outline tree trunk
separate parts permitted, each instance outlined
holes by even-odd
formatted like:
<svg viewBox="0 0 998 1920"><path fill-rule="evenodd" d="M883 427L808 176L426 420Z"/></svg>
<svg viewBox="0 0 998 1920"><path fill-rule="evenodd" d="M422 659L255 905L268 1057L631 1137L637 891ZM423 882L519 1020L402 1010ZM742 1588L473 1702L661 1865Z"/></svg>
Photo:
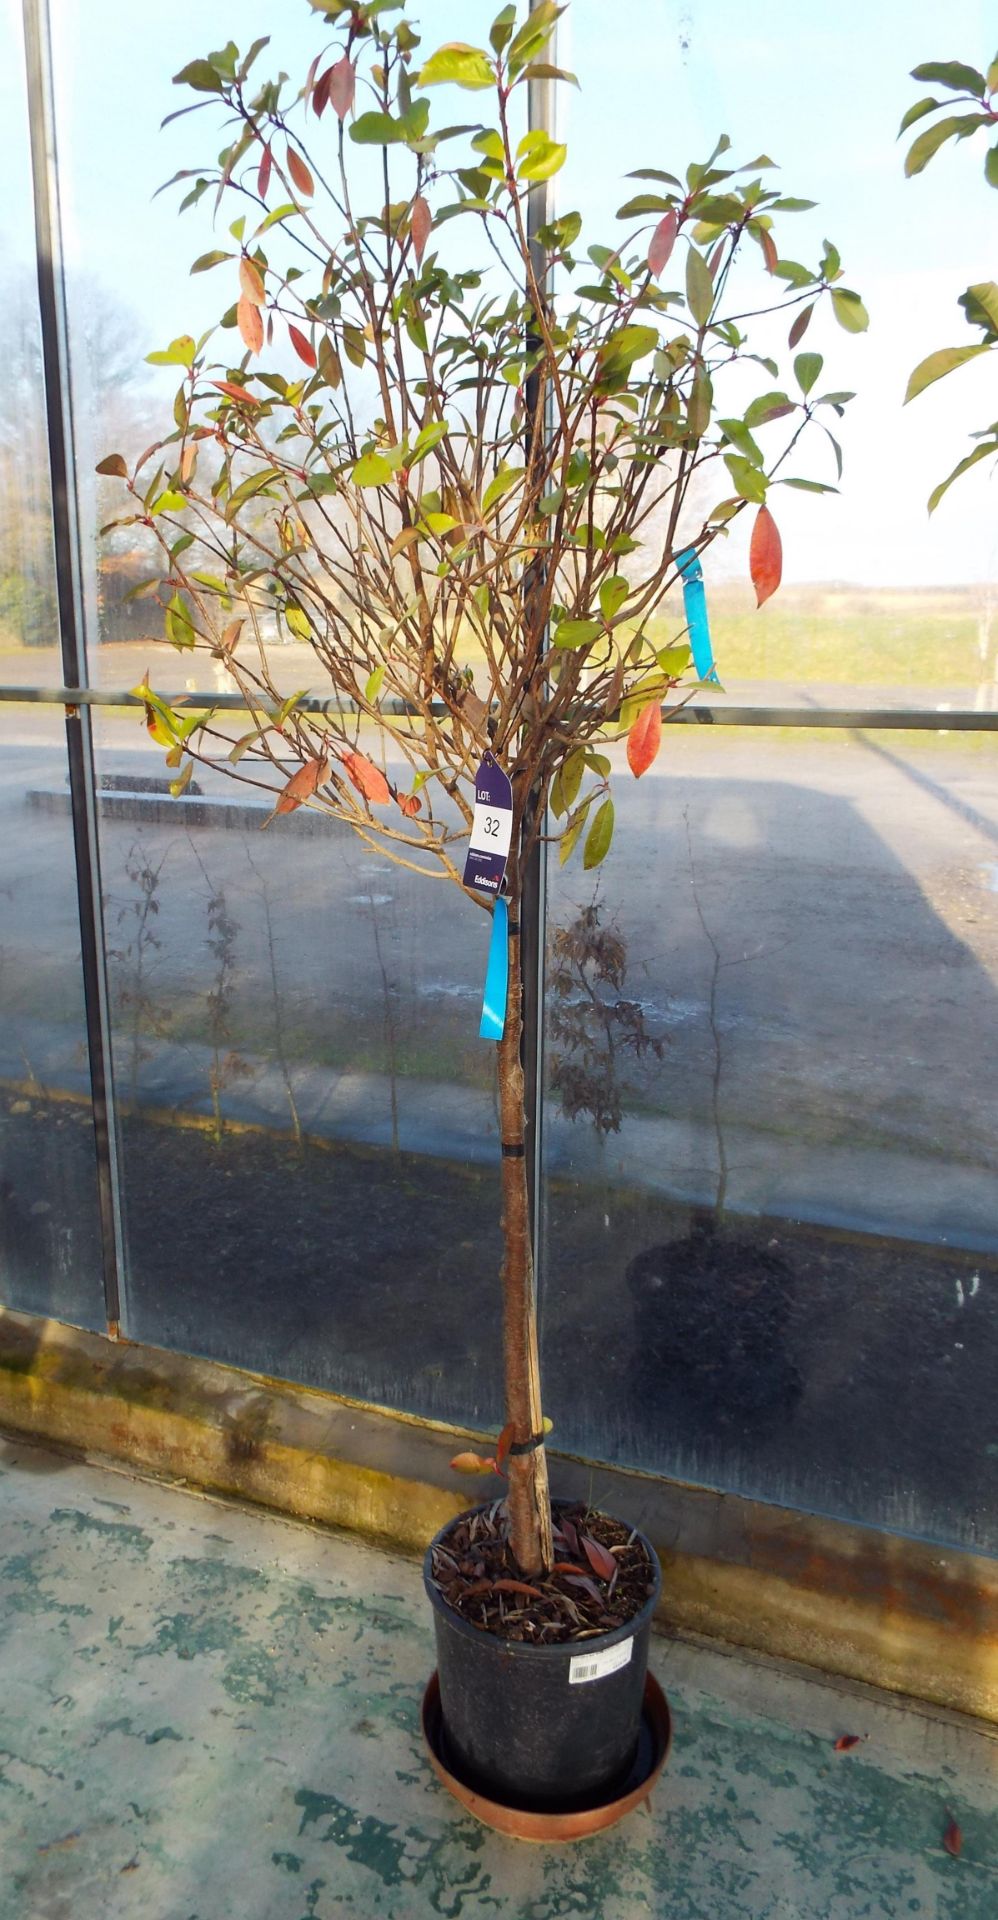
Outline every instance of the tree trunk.
<svg viewBox="0 0 998 1920"><path fill-rule="evenodd" d="M536 1310L532 1264L530 1212L525 1159L524 1079L521 1058L522 1010L521 946L519 931L520 884L514 861L510 863L509 987L504 1033L498 1044L500 1129L502 1145L503 1323L506 1422L512 1427L514 1444L523 1443L542 1432L542 1420ZM529 1452L508 1456L508 1506L513 1554L521 1572L528 1577L549 1570L554 1561L545 1448L541 1444Z"/></svg>

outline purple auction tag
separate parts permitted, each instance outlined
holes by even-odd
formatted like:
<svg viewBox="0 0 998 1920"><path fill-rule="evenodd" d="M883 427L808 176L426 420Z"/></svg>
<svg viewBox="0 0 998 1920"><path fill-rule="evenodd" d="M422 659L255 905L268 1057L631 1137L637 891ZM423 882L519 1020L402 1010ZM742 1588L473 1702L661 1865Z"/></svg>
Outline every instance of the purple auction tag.
<svg viewBox="0 0 998 1920"><path fill-rule="evenodd" d="M465 886L473 886L495 896L501 892L512 836L512 783L491 752L487 751L483 757L476 778L474 817L463 878Z"/></svg>

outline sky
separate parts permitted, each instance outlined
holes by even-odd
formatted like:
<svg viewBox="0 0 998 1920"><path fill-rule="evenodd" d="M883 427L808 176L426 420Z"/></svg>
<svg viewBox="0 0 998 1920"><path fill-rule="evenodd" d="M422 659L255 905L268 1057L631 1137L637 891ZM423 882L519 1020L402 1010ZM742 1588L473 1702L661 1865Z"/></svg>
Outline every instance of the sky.
<svg viewBox="0 0 998 1920"><path fill-rule="evenodd" d="M953 490L930 521L924 503L931 488L967 449L967 432L998 414L994 357L960 371L905 409L901 403L909 370L931 349L973 339L955 300L969 282L998 275L998 196L982 178L983 146L947 150L916 180L906 182L896 128L905 108L925 89L907 76L919 60L957 58L985 66L993 56L982 0L838 0L773 0L752 9L733 0L574 0L560 26L559 62L577 72L582 91L559 88L560 136L569 142L569 161L556 183L558 206L584 212L587 238L617 239L614 211L631 190L623 178L631 167L658 166L680 173L691 158L705 158L723 130L746 160L764 148L778 163L781 190L820 202L817 213L786 217L780 252L815 261L826 234L841 248L847 284L860 291L872 317L868 335L848 337L828 315L813 322L806 344L827 356L822 385L858 392L840 432L846 463L841 494L830 499L782 490L772 501L784 539L786 581L839 580L868 585L942 585L998 579L996 485L984 464ZM159 132L159 120L179 104L170 77L185 61L234 36L244 48L259 33L274 36L260 61L301 73L326 33L306 0L175 0L167 10L135 6L135 0L51 0L66 258L134 322L139 353L215 320L220 306L218 279L187 276L191 258L215 244L203 207L177 220L175 194L152 195L176 168L223 144L195 118ZM31 258L24 105L19 80L19 4L3 0L0 16L13 57L0 63L0 150L9 190L0 225L7 262ZM421 22L425 48L452 37L484 41L495 6L475 0L426 0L409 8ZM719 573L744 571L744 527L717 561ZM796 471L834 480L827 455L819 453ZM454 94L454 118L475 118L475 96ZM100 435L81 394L77 399L88 430Z"/></svg>

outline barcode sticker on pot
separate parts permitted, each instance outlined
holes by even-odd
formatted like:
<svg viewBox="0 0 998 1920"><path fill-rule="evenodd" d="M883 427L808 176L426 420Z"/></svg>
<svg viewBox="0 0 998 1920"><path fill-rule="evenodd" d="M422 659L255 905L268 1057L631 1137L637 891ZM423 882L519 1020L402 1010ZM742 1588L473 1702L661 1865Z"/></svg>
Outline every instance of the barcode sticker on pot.
<svg viewBox="0 0 998 1920"><path fill-rule="evenodd" d="M606 1676L629 1664L632 1656L633 1637L599 1652L573 1656L570 1661L569 1680L570 1685L584 1684Z"/></svg>

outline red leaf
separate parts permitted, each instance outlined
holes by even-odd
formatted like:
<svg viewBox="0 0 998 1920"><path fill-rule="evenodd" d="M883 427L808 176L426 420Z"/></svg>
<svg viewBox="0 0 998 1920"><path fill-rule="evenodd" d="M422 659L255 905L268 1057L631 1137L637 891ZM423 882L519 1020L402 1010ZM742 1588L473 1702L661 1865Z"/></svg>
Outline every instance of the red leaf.
<svg viewBox="0 0 998 1920"><path fill-rule="evenodd" d="M520 1594L530 1598L543 1600L545 1596L541 1590L529 1584L510 1578L500 1578L492 1583L493 1591Z"/></svg>
<svg viewBox="0 0 998 1920"><path fill-rule="evenodd" d="M432 229L432 216L428 203L422 195L417 195L413 203L411 218L411 233L417 264L421 263L426 244Z"/></svg>
<svg viewBox="0 0 998 1920"><path fill-rule="evenodd" d="M761 244L767 269L771 274L775 273L779 258L777 248L770 232L766 229L760 229Z"/></svg>
<svg viewBox="0 0 998 1920"><path fill-rule="evenodd" d="M797 346L807 330L814 308L813 303L802 309L793 322L788 335L788 345L792 348Z"/></svg>
<svg viewBox="0 0 998 1920"><path fill-rule="evenodd" d="M840 1752L850 1751L862 1742L864 1736L852 1734L845 1734L836 1739L833 1751Z"/></svg>
<svg viewBox="0 0 998 1920"><path fill-rule="evenodd" d="M725 242L723 239L717 244L709 260L708 265L709 270L712 280L716 278L724 254Z"/></svg>
<svg viewBox="0 0 998 1920"><path fill-rule="evenodd" d="M954 1857L959 1857L961 1853L963 1840L962 1831L956 1821L951 1817L948 1825L943 1835L942 1843L945 1850Z"/></svg>
<svg viewBox="0 0 998 1920"><path fill-rule="evenodd" d="M342 122L353 103L355 90L355 67L348 57L343 55L329 71L329 82L328 97L338 117Z"/></svg>
<svg viewBox="0 0 998 1920"><path fill-rule="evenodd" d="M284 814L293 811L315 792L329 777L329 761L324 757L317 757L304 763L291 778L278 797L275 809L276 814Z"/></svg>
<svg viewBox="0 0 998 1920"><path fill-rule="evenodd" d="M576 1576L580 1575L580 1570L577 1564L573 1562L561 1561L556 1561L551 1568L551 1574L566 1574Z"/></svg>
<svg viewBox="0 0 998 1920"><path fill-rule="evenodd" d="M451 1469L458 1472L470 1474L479 1474L497 1471L496 1463L494 1458L480 1456L473 1452L467 1451L457 1454L450 1462Z"/></svg>
<svg viewBox="0 0 998 1920"><path fill-rule="evenodd" d="M289 323L288 330L290 341L296 353L305 365L311 369L315 369L317 365L317 356L307 337L297 328Z"/></svg>
<svg viewBox="0 0 998 1920"><path fill-rule="evenodd" d="M497 1445L497 1466L502 1472L509 1448L514 1438L515 1429L512 1423L507 1423L502 1430Z"/></svg>
<svg viewBox="0 0 998 1920"><path fill-rule="evenodd" d="M329 67L317 80L312 91L311 101L316 117L320 118L328 102L331 77L333 69Z"/></svg>
<svg viewBox="0 0 998 1920"><path fill-rule="evenodd" d="M361 754L347 751L342 757L342 763L348 777L357 790L369 800L379 803L387 803L391 798L391 791L383 774L371 761Z"/></svg>
<svg viewBox="0 0 998 1920"><path fill-rule="evenodd" d="M757 607L761 607L780 585L782 574L782 542L774 519L766 506L761 506L756 517L751 537L749 558L751 579L756 591Z"/></svg>
<svg viewBox="0 0 998 1920"><path fill-rule="evenodd" d="M678 219L675 210L670 210L659 223L655 230L649 247L648 262L650 271L658 278L671 256L677 235Z"/></svg>
<svg viewBox="0 0 998 1920"><path fill-rule="evenodd" d="M314 183L312 175L307 165L297 152L289 146L287 157L288 171L294 184L303 196L309 198L314 196Z"/></svg>
<svg viewBox="0 0 998 1920"><path fill-rule="evenodd" d="M405 817L414 817L421 812L421 801L417 795L399 792L396 796L398 806Z"/></svg>
<svg viewBox="0 0 998 1920"><path fill-rule="evenodd" d="M244 255L239 262L239 280L242 297L260 308L266 306L266 294L264 281L259 269L254 262Z"/></svg>
<svg viewBox="0 0 998 1920"><path fill-rule="evenodd" d="M269 144L264 147L258 171L257 186L258 195L262 199L266 198L270 180L272 165L272 156Z"/></svg>
<svg viewBox="0 0 998 1920"><path fill-rule="evenodd" d="M651 765L657 756L661 744L662 722L660 703L657 696L643 708L629 730L627 745L627 755L628 763L635 778L639 778Z"/></svg>
<svg viewBox="0 0 998 1920"><path fill-rule="evenodd" d="M581 1544L591 1567L599 1577L607 1580L612 1578L617 1569L616 1560L603 1546L584 1534L581 1538Z"/></svg>
<svg viewBox="0 0 998 1920"><path fill-rule="evenodd" d="M236 401L253 406L260 405L260 400L243 386L235 382L216 380L211 383L222 392Z"/></svg>
<svg viewBox="0 0 998 1920"><path fill-rule="evenodd" d="M244 296L237 303L237 323L239 332L244 344L252 354L259 354L263 345L263 320L259 307Z"/></svg>

